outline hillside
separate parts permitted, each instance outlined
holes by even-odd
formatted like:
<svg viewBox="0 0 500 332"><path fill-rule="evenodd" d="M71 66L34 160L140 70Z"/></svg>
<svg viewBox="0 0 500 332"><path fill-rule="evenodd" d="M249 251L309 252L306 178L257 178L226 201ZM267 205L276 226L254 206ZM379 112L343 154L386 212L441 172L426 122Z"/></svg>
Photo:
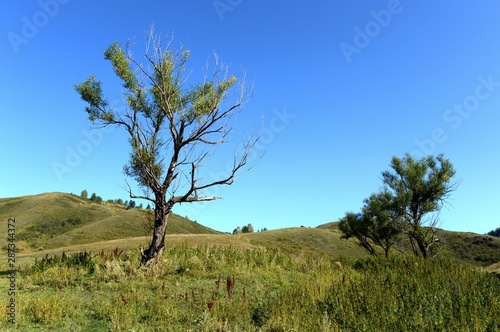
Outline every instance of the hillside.
<svg viewBox="0 0 500 332"><path fill-rule="evenodd" d="M439 255L449 256L459 263L472 265L487 266L500 262L500 238L492 236L479 234L468 232L458 232L443 230L439 230L439 238L440 240ZM318 226L318 229L327 230L334 232L339 233L338 222L332 222Z"/></svg>
<svg viewBox="0 0 500 332"><path fill-rule="evenodd" d="M58 193L47 193L38 195L0 199L0 219L5 228L8 218L16 218L16 244L19 251L37 251L114 240L141 237L146 237L151 234L146 228L148 217L148 211L139 209L128 209L122 205L111 203L105 203L99 204L72 194ZM168 234L217 234L218 232L174 214L169 219ZM0 237L0 248L6 248L6 237Z"/></svg>
<svg viewBox="0 0 500 332"><path fill-rule="evenodd" d="M63 252L112 250L117 247L132 250L148 244L151 231L146 230L145 224L148 219L148 211L139 209L128 209L122 205L111 203L98 204L75 195L60 193L48 193L32 196L0 199L0 219L5 228L7 218L16 217L16 243L19 258L59 254ZM311 253L358 258L367 255L353 240L343 240L336 221L313 228L306 227L294 228L286 228L261 232L233 235L221 233L176 215L172 215L169 220L167 240L167 247L181 245L192 247L208 245L227 246L243 248L276 248L289 253ZM441 241L440 255L450 257L461 263L485 267L500 262L500 238L472 233L453 232L442 230L440 235ZM6 256L6 237L0 237L0 256Z"/></svg>

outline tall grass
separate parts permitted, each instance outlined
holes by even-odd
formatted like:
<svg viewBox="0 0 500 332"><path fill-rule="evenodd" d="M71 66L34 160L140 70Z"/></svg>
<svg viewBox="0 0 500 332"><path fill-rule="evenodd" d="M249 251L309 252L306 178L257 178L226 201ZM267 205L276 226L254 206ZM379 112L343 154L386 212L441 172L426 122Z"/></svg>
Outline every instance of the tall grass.
<svg viewBox="0 0 500 332"><path fill-rule="evenodd" d="M497 322L500 309L500 280L497 276L443 260L422 260L412 257L395 257L387 260L370 258L352 259L311 254L289 254L276 249L247 249L205 246L196 247L178 246L166 249L159 265L149 270L137 268L138 253L116 251L90 254L86 253L39 260L20 274L18 280L19 290L17 320L19 329L26 331L38 329L57 331L379 331L383 330L406 331L494 331L500 328ZM4 313L0 311L1 331L8 329Z"/></svg>

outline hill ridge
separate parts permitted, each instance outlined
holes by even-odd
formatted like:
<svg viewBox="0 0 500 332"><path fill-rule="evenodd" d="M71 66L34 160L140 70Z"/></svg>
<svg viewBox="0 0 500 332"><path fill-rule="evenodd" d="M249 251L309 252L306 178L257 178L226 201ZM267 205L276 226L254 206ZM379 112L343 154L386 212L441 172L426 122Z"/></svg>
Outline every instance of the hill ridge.
<svg viewBox="0 0 500 332"><path fill-rule="evenodd" d="M16 231L17 247L21 250L36 251L103 241L151 235L147 225L149 219L148 210L127 207L119 204L106 202L100 204L73 194L53 192L34 195L4 198L0 199L0 221L16 218ZM219 232L175 214L170 214L167 232L171 234L215 234ZM2 237L0 241L0 248L6 247L6 239Z"/></svg>

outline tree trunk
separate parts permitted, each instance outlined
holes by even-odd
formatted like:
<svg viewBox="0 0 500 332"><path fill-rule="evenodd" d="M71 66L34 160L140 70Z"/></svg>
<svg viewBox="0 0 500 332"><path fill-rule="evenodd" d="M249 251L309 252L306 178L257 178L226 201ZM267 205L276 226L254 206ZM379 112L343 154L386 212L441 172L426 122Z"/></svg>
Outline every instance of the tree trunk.
<svg viewBox="0 0 500 332"><path fill-rule="evenodd" d="M148 266L154 264L162 253L165 246L165 239L167 228L168 219L171 209L165 200L163 195L159 194L160 195L156 195L154 228L153 233L152 241L148 249L143 252L142 253L141 265Z"/></svg>

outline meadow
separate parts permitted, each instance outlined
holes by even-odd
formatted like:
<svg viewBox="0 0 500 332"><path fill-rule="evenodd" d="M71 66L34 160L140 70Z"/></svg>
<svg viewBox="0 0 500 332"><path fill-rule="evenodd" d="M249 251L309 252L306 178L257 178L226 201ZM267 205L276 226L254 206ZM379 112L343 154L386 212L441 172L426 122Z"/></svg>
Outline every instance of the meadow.
<svg viewBox="0 0 500 332"><path fill-rule="evenodd" d="M166 248L158 264L151 269L139 268L140 247L147 245L148 240L141 222L148 212L114 205L97 205L68 194L45 194L27 198L0 200L0 218L4 219L11 215L19 220L16 284L16 325L9 324L7 310L0 310L0 331L288 331L498 331L500 307L500 262L499 238L470 233L442 232L443 244L437 256L426 260L394 252L388 259L368 256L351 240L341 240L337 223L324 224L316 228L300 227L234 235L220 233L178 216L173 217ZM0 257L0 305L5 308L9 305L9 276L6 251L2 250ZM121 226L132 226L120 238L112 231ZM50 224L50 233L45 232L44 224Z"/></svg>
<svg viewBox="0 0 500 332"><path fill-rule="evenodd" d="M357 259L327 255L285 253L279 249L248 249L229 246L197 246L177 245L167 249L157 267L148 270L138 268L139 252L117 250L95 253L84 252L45 257L24 268L17 276L18 290L16 320L18 330L27 331L496 331L500 328L498 318L500 311L500 279L498 274L485 272L444 259L423 260L410 256L395 256L388 259L365 257ZM14 330L7 322L6 312L2 310L0 317L2 331ZM3 284L0 292L5 293L7 285ZM1 306L8 305L4 299Z"/></svg>

